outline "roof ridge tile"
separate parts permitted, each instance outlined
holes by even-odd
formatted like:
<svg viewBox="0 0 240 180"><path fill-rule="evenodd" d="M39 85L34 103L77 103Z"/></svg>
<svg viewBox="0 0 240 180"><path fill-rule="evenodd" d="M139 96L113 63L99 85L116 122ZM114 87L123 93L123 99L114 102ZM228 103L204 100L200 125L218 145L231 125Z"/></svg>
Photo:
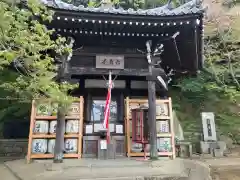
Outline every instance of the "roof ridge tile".
<svg viewBox="0 0 240 180"><path fill-rule="evenodd" d="M100 7L96 8L88 7L84 7L83 5L77 6L64 2L61 0L40 0L42 3L49 7L60 9L76 11L81 12L97 12L101 13L118 14L140 15L153 16L164 16L179 15L190 14L203 13L204 9L202 6L202 0L192 0L176 8L172 9L169 8L169 3L160 7L149 9L144 10L142 9L134 10L130 8L126 10L125 9L117 8L119 9L113 8L106 8Z"/></svg>

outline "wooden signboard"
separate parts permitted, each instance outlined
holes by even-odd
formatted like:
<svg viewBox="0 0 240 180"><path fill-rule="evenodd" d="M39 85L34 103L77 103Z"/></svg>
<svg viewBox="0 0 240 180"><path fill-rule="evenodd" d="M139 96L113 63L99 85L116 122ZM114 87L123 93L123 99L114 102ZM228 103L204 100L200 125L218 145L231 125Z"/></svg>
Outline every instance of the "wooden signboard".
<svg viewBox="0 0 240 180"><path fill-rule="evenodd" d="M39 159L54 158L54 150L56 135L57 113L57 105L49 102L38 104L33 100L32 105L30 125L28 147L27 162L29 163L33 159ZM82 96L81 96L78 101L73 103L70 108L68 113L65 118L66 120L66 131L64 136L65 140L65 149L66 153L64 154L64 158L81 158L82 154L82 149L83 127L83 114L84 100Z"/></svg>
<svg viewBox="0 0 240 180"><path fill-rule="evenodd" d="M96 58L96 68L107 69L124 69L124 56L120 55L97 55Z"/></svg>
<svg viewBox="0 0 240 180"><path fill-rule="evenodd" d="M163 100L156 100L156 111L157 109L156 116L157 140L157 144L158 154L160 156L167 156L172 158L173 160L175 157L175 140L173 128L172 102L170 97L169 99ZM136 108L143 107L147 107L148 105L148 100L140 99L129 99L128 96L125 100L125 131L127 138L127 142L126 146L127 154L128 157L143 157L144 155L143 150L141 144L133 143L132 140L131 123L132 125L131 118L132 120L131 114L131 110ZM148 145L147 151L151 150L150 149L150 146ZM150 153L148 151L147 155L148 157Z"/></svg>

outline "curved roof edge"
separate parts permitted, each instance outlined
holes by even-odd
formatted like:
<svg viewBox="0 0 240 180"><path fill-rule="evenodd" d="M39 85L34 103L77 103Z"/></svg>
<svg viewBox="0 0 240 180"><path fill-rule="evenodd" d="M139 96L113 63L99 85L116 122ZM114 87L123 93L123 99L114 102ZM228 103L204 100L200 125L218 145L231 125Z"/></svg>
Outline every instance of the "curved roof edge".
<svg viewBox="0 0 240 180"><path fill-rule="evenodd" d="M129 15L150 16L165 16L184 15L191 14L204 13L205 9L202 5L202 1L200 0L192 0L176 8L172 9L171 10L170 5L169 3L160 7L149 9L144 10L142 9L137 10L129 9L125 10L121 8L115 9L117 8L111 8L97 7L99 8L84 7L83 5L77 6L63 2L62 0L40 0L43 4L49 7L65 10L80 12L90 12L101 13L112 14Z"/></svg>

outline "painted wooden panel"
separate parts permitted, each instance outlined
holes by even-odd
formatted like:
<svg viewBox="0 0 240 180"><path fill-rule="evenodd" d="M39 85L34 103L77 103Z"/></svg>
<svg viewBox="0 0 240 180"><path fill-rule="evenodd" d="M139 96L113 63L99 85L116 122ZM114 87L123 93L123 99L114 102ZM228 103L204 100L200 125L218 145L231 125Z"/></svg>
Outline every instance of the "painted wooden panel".
<svg viewBox="0 0 240 180"><path fill-rule="evenodd" d="M160 103L162 104L157 104L156 109L156 115L159 116L169 116L169 112L168 105L165 103Z"/></svg>
<svg viewBox="0 0 240 180"><path fill-rule="evenodd" d="M79 121L77 120L67 120L66 125L66 133L78 133L79 131Z"/></svg>
<svg viewBox="0 0 240 180"><path fill-rule="evenodd" d="M83 139L83 157L97 157L98 149L98 140L100 138L96 136L88 137L85 136Z"/></svg>
<svg viewBox="0 0 240 180"><path fill-rule="evenodd" d="M119 155L124 155L125 153L125 145L124 140L117 140L115 141L116 149L116 154Z"/></svg>
<svg viewBox="0 0 240 180"><path fill-rule="evenodd" d="M78 139L66 139L65 142L65 149L66 153L77 153L78 147Z"/></svg>
<svg viewBox="0 0 240 180"><path fill-rule="evenodd" d="M170 127L169 120L165 120L161 121L156 121L156 125L157 133L169 133L170 131Z"/></svg>
<svg viewBox="0 0 240 180"><path fill-rule="evenodd" d="M78 117L80 110L80 108L79 103L72 103L69 109L68 115L71 116L76 116L77 115Z"/></svg>
<svg viewBox="0 0 240 180"><path fill-rule="evenodd" d="M37 154L43 154L47 152L47 140L45 139L34 139L32 142L32 153Z"/></svg>
<svg viewBox="0 0 240 180"><path fill-rule="evenodd" d="M34 127L33 132L36 133L43 133L47 134L49 129L49 122L47 121L36 121L34 125Z"/></svg>
<svg viewBox="0 0 240 180"><path fill-rule="evenodd" d="M171 138L158 138L157 141L157 148L159 152L170 152L172 151Z"/></svg>
<svg viewBox="0 0 240 180"><path fill-rule="evenodd" d="M50 103L41 103L37 105L36 110L36 115L39 116L47 116L51 115L51 108Z"/></svg>
<svg viewBox="0 0 240 180"><path fill-rule="evenodd" d="M56 133L56 131L57 121L52 121L50 122L49 133L52 134Z"/></svg>

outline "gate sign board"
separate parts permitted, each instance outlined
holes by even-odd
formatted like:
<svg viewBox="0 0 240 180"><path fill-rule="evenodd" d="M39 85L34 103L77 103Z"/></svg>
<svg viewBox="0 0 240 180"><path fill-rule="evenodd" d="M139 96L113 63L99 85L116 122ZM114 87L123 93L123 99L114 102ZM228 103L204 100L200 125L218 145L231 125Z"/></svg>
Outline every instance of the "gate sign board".
<svg viewBox="0 0 240 180"><path fill-rule="evenodd" d="M215 118L214 113L210 112L202 112L201 114L202 118L202 122L203 130L204 141L215 141L217 140L216 133L215 120L214 120Z"/></svg>
<svg viewBox="0 0 240 180"><path fill-rule="evenodd" d="M124 56L118 55L96 55L96 68L107 69L124 69Z"/></svg>

